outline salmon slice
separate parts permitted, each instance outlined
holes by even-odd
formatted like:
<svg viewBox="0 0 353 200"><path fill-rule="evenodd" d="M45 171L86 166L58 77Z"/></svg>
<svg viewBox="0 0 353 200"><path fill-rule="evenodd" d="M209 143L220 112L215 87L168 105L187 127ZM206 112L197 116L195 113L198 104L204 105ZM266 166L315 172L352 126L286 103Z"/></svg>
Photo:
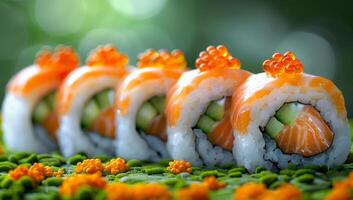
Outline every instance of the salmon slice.
<svg viewBox="0 0 353 200"><path fill-rule="evenodd" d="M213 144L221 147L229 151L232 151L233 144L234 138L232 131L232 128L230 120L230 111L232 98L231 97L227 97L225 103L225 112L224 117L218 124L214 129L212 132L207 135L209 141Z"/></svg>
<svg viewBox="0 0 353 200"><path fill-rule="evenodd" d="M47 116L44 120L42 125L45 130L47 131L51 139L56 142L57 140L56 132L59 127L59 121L58 116L56 112L53 112Z"/></svg>
<svg viewBox="0 0 353 200"><path fill-rule="evenodd" d="M297 117L293 125L286 125L281 131L276 139L276 142L278 146L284 153L291 154L293 153L302 155L306 157L310 157L325 151L331 146L334 137L333 133L327 124L322 118L320 114L314 107L306 105L300 112Z"/></svg>
<svg viewBox="0 0 353 200"><path fill-rule="evenodd" d="M166 124L166 120L165 115L157 115L153 120L150 126L145 132L146 134L155 136L163 140L163 141L167 141Z"/></svg>
<svg viewBox="0 0 353 200"><path fill-rule="evenodd" d="M96 120L93 123L90 129L90 131L97 133L102 136L114 139L115 137L115 112L113 107L109 107L111 108L106 109L100 113Z"/></svg>

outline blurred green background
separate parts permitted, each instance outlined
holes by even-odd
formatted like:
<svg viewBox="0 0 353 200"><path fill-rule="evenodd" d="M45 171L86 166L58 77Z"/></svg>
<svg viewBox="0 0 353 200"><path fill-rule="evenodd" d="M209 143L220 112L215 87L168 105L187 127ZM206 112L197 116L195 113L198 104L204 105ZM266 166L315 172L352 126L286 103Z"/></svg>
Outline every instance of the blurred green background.
<svg viewBox="0 0 353 200"><path fill-rule="evenodd" d="M349 116L353 118L353 13L348 1L316 1L272 0L268 1L184 0L13 0L0 0L0 93L2 99L6 83L14 73L33 62L36 52L43 46L55 46L59 44L65 44L73 46L79 53L83 63L88 52L100 44L113 43L122 51L129 55L131 64L135 64L137 54L148 48L164 48L170 50L176 48L183 50L191 67L199 53L209 45L225 44L234 56L240 59L244 68L255 73L260 72L263 60L271 56L274 51L284 52L291 49L304 64L306 72L324 76L333 80L344 93Z"/></svg>

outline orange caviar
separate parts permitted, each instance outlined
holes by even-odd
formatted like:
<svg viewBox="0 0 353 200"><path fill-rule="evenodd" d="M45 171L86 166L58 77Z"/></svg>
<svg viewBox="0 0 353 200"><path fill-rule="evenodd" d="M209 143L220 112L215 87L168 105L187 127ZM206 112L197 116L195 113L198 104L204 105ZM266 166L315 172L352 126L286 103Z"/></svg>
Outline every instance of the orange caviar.
<svg viewBox="0 0 353 200"><path fill-rule="evenodd" d="M77 165L75 171L75 172L81 174L79 173L92 174L96 173L101 174L103 172L104 168L103 164L102 164L101 160L97 159L87 159L82 162L77 163Z"/></svg>
<svg viewBox="0 0 353 200"><path fill-rule="evenodd" d="M300 190L294 186L289 184L285 184L274 190L268 190L264 184L256 183L247 183L236 189L234 197L234 200L246 200L250 199L255 200L298 200L302 199L302 194Z"/></svg>
<svg viewBox="0 0 353 200"><path fill-rule="evenodd" d="M267 200L298 200L302 199L302 194L300 190L294 186L289 184L286 184L281 186L272 192L270 192L270 198L267 198Z"/></svg>
<svg viewBox="0 0 353 200"><path fill-rule="evenodd" d="M75 192L83 186L87 186L95 188L103 189L106 185L107 183L106 181L101 175L97 174L81 174L83 175L78 175L65 179L59 189L59 193L64 196L71 196L75 194Z"/></svg>
<svg viewBox="0 0 353 200"><path fill-rule="evenodd" d="M106 186L105 190L107 195L107 200L115 200L119 199L123 200L132 199L132 190L127 184L119 183L114 183Z"/></svg>
<svg viewBox="0 0 353 200"><path fill-rule="evenodd" d="M216 190L224 188L226 186L224 182L218 182L216 178L217 177L211 176L207 177L206 177L203 182L204 185L211 190Z"/></svg>
<svg viewBox="0 0 353 200"><path fill-rule="evenodd" d="M53 176L58 177L62 177L64 173L64 169L62 168L59 169L59 170L53 173Z"/></svg>
<svg viewBox="0 0 353 200"><path fill-rule="evenodd" d="M169 171L174 174L178 174L184 172L191 173L192 171L192 167L191 163L186 161L180 160L175 160L170 162L169 163L169 167L167 168L168 170Z"/></svg>
<svg viewBox="0 0 353 200"><path fill-rule="evenodd" d="M333 188L329 194L327 195L325 199L328 200L333 200L337 199L344 200L348 200L353 198L351 191L353 188L353 172L350 173L350 174L345 180L335 183Z"/></svg>
<svg viewBox="0 0 353 200"><path fill-rule="evenodd" d="M252 199L256 200L261 198L267 191L265 186L264 184L252 183L248 183L239 187L236 191L235 195L234 200L243 200Z"/></svg>
<svg viewBox="0 0 353 200"><path fill-rule="evenodd" d="M201 184L192 184L190 187L181 189L177 192L176 199L181 200L206 200L210 199L208 192L209 192L207 187Z"/></svg>
<svg viewBox="0 0 353 200"><path fill-rule="evenodd" d="M24 176L28 176L32 178L33 180L34 181L38 183L48 177L51 177L53 174L51 167L44 166L42 163L35 163L29 168L25 166L20 166L13 170L9 172L10 179L17 180Z"/></svg>
<svg viewBox="0 0 353 200"><path fill-rule="evenodd" d="M139 55L138 60L137 66L141 68L148 67L166 68L173 69L178 69L182 70L186 68L186 61L183 52L179 50L173 50L171 53L165 50L163 50L157 51L152 49L148 49L143 53Z"/></svg>
<svg viewBox="0 0 353 200"><path fill-rule="evenodd" d="M152 199L167 200L172 199L172 195L165 186L156 183L152 183L150 184L140 184L133 186L133 198L131 199L140 200L154 200Z"/></svg>
<svg viewBox="0 0 353 200"><path fill-rule="evenodd" d="M29 169L25 166L20 166L16 167L13 171L12 169L9 173L10 178L14 180L17 180L24 176L27 176L28 175L28 171Z"/></svg>
<svg viewBox="0 0 353 200"><path fill-rule="evenodd" d="M101 66L108 67L116 67L121 68L125 67L128 63L128 57L124 54L121 53L115 48L110 45L106 45L102 47L99 47L90 53L90 54L87 60L87 66L94 67L103 67Z"/></svg>
<svg viewBox="0 0 353 200"><path fill-rule="evenodd" d="M215 69L238 69L240 68L240 64L239 60L235 58L228 52L227 48L222 45L220 45L216 47L212 46L207 47L206 51L202 51L199 55L199 57L196 61L196 67L201 71L203 71Z"/></svg>
<svg viewBox="0 0 353 200"><path fill-rule="evenodd" d="M117 159L113 159L106 164L105 168L108 173L111 174L115 175L116 174L128 171L129 170L129 166L126 163L124 159L120 158L115 158Z"/></svg>
<svg viewBox="0 0 353 200"><path fill-rule="evenodd" d="M282 74L288 74L301 73L305 70L300 60L296 59L295 55L292 52L288 51L283 55L279 53L274 53L271 60L265 60L263 63L263 70L268 74L274 77L278 76Z"/></svg>
<svg viewBox="0 0 353 200"><path fill-rule="evenodd" d="M58 70L58 69L63 70L71 71L72 70L79 65L79 60L77 54L71 48L63 46L58 46L55 52L54 53L47 49L43 49L37 56L36 61L39 67Z"/></svg>

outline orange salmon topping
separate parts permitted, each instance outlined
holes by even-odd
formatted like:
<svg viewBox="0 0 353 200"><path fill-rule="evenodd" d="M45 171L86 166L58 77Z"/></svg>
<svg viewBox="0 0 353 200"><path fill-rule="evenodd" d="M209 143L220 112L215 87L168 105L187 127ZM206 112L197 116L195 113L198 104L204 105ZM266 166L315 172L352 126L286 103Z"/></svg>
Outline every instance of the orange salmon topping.
<svg viewBox="0 0 353 200"><path fill-rule="evenodd" d="M107 182L106 181L101 175L97 174L91 174L87 175L78 175L70 177L64 180L62 185L61 185L59 189L59 193L64 196L73 196L77 190L84 186L87 186L95 188L102 189L106 186Z"/></svg>
<svg viewBox="0 0 353 200"><path fill-rule="evenodd" d="M184 188L178 191L176 197L177 200L209 200L210 198L208 193L209 193L208 187L202 184L192 184L190 187Z"/></svg>
<svg viewBox="0 0 353 200"><path fill-rule="evenodd" d="M163 200L167 200L172 199L172 195L165 186L156 183L153 183L149 184L139 184L134 186L133 189L133 198L130 199L143 200L158 199Z"/></svg>
<svg viewBox="0 0 353 200"><path fill-rule="evenodd" d="M302 194L300 190L294 186L289 184L286 184L279 187L275 190L267 190L264 184L256 183L247 183L236 189L235 194L234 200L250 200L248 199L257 200L301 200L302 198Z"/></svg>
<svg viewBox="0 0 353 200"><path fill-rule="evenodd" d="M76 68L79 64L79 59L77 55L74 51L74 50L69 47L63 46L59 46L56 49L54 53L47 49L45 49L38 53L36 60L37 65L42 68L57 70L60 69L60 70L71 71Z"/></svg>
<svg viewBox="0 0 353 200"><path fill-rule="evenodd" d="M170 69L175 69L184 70L187 66L185 65L187 65L183 52L179 50L173 50L171 53L165 50L161 50L157 51L152 49L147 49L144 53L140 54L138 58L138 62L137 66L141 68L148 67L164 68L165 69L169 68Z"/></svg>
<svg viewBox="0 0 353 200"><path fill-rule="evenodd" d="M124 54L121 53L115 48L110 45L106 45L102 47L99 47L90 53L90 54L86 62L87 66L94 67L114 67L121 68L125 67L128 63L128 57Z"/></svg>
<svg viewBox="0 0 353 200"><path fill-rule="evenodd" d="M116 174L125 172L129 170L129 166L126 163L124 159L120 158L110 160L106 165L105 168L108 173L111 174L115 175Z"/></svg>
<svg viewBox="0 0 353 200"><path fill-rule="evenodd" d="M52 168L47 166L45 166L41 163L35 163L29 168L25 166L20 166L9 172L10 179L17 180L24 176L29 176L34 181L37 183L41 182L43 180L48 177L50 177L53 175Z"/></svg>
<svg viewBox="0 0 353 200"><path fill-rule="evenodd" d="M78 162L76 167L75 172L79 174L83 173L86 174L93 174L97 173L100 174L103 172L104 168L103 164L102 164L101 160L97 159L87 159L82 162Z"/></svg>
<svg viewBox="0 0 353 200"><path fill-rule="evenodd" d="M191 163L186 161L180 160L175 160L170 162L169 163L169 167L167 168L168 170L169 171L174 174L178 174L184 172L191 173L192 171L192 167Z"/></svg>
<svg viewBox="0 0 353 200"><path fill-rule="evenodd" d="M274 53L271 60L265 60L263 63L263 69L265 72L273 77L276 77L280 75L285 74L301 73L305 70L300 60L296 59L295 55L292 52L288 51L283 55L279 53Z"/></svg>
<svg viewBox="0 0 353 200"><path fill-rule="evenodd" d="M204 185L211 190L218 190L223 188L227 185L223 182L218 182L216 178L217 177L211 176L209 176L205 178L203 182Z"/></svg>
<svg viewBox="0 0 353 200"><path fill-rule="evenodd" d="M132 199L132 190L127 184L119 183L114 183L106 186L105 190L107 195L107 200L114 200L121 199L123 200Z"/></svg>
<svg viewBox="0 0 353 200"><path fill-rule="evenodd" d="M307 157L313 156L322 152L328 149L331 145L333 141L333 133L327 124L322 118L320 114L316 109L311 106L306 105L299 113L294 124L292 125L286 125L279 135L276 139L276 141L279 147L284 153L291 154L291 153L300 154Z"/></svg>
<svg viewBox="0 0 353 200"><path fill-rule="evenodd" d="M228 52L227 48L222 45L220 45L216 47L212 46L207 47L206 51L202 51L199 55L199 57L196 61L196 67L201 71L203 71L215 69L227 69L225 68L234 69L238 69L240 68L240 64L239 60L235 58Z"/></svg>

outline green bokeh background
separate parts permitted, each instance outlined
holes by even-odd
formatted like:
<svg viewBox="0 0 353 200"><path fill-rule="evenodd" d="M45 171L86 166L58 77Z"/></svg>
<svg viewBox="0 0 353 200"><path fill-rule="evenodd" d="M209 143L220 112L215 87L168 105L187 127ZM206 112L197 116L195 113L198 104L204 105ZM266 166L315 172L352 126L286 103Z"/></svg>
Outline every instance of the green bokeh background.
<svg viewBox="0 0 353 200"><path fill-rule="evenodd" d="M221 0L215 1L189 0L28 0L0 0L0 98L2 99L6 84L12 75L22 68L32 63L36 53L41 47L46 46L54 47L58 44L65 44L73 46L78 52L83 64L88 52L99 44L112 43L130 56L130 63L135 64L137 54L148 48L164 48L170 50L176 48L183 50L187 57L189 66L193 67L199 52L209 45L224 44L241 61L243 68L256 73L261 72L261 63L275 51L282 51L293 50L306 66L305 72L321 75L332 79L343 92L349 116L353 118L353 13L348 1L296 1L292 0L284 1L279 0L261 1L233 1Z"/></svg>

